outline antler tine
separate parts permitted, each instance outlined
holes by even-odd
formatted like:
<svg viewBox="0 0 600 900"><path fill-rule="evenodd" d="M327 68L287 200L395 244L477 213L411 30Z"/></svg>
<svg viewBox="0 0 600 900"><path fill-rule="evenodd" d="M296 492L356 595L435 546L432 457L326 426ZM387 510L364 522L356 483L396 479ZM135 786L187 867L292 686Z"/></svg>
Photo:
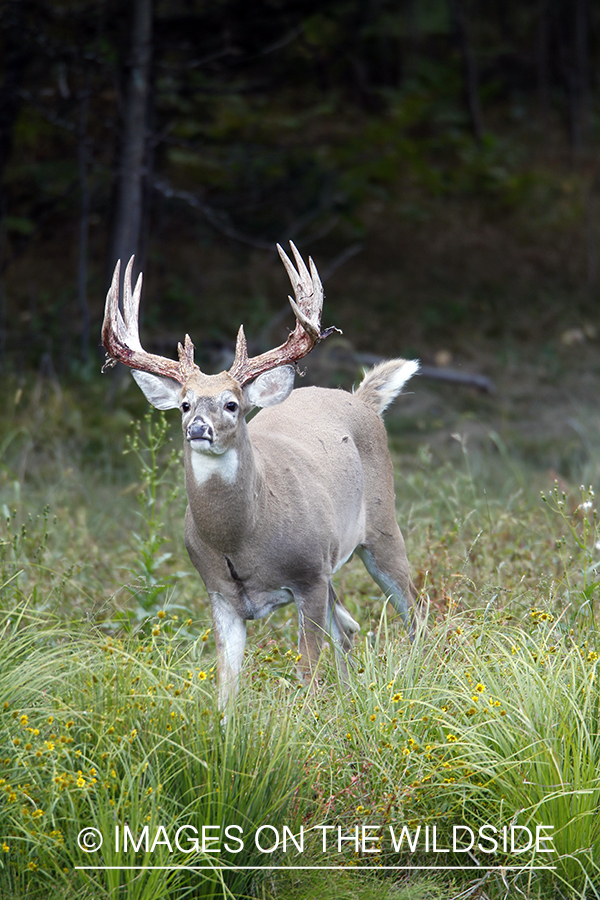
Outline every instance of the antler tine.
<svg viewBox="0 0 600 900"><path fill-rule="evenodd" d="M297 272L283 248L277 245L278 250L287 272L294 290L296 301L288 297L292 309L297 319L308 333L316 339L320 338L320 323L324 294L322 284L312 258L309 257L310 273L295 245L290 241L291 246L298 268Z"/></svg>
<svg viewBox="0 0 600 900"><path fill-rule="evenodd" d="M290 244L298 269L298 274L303 284L310 282L310 274L301 256L294 243L290 240Z"/></svg>
<svg viewBox="0 0 600 900"><path fill-rule="evenodd" d="M138 370L169 377L183 385L193 365L193 345L187 334L182 357L179 362L146 352L142 347L139 336L139 309L143 279L140 273L132 293L132 273L134 262L133 255L126 268L124 279L123 315L119 308L119 288L121 264L120 259L116 264L110 288L107 294L104 319L102 329L102 341L107 353L108 359L106 365L119 361L130 367Z"/></svg>
<svg viewBox="0 0 600 900"><path fill-rule="evenodd" d="M310 273L299 252L291 240L290 245L292 249L298 269L296 269L281 246L277 244L278 252L290 279L298 303L304 301L304 306L310 306L311 310L320 313L322 309L323 297L323 288L315 266L311 257L309 257Z"/></svg>
<svg viewBox="0 0 600 900"><path fill-rule="evenodd" d="M243 328L239 331L234 363L229 371L230 375L243 385L264 372L281 365L294 364L309 353L319 341L338 329L333 327L321 332L321 316L324 293L321 281L313 261L309 258L310 272L292 241L289 242L295 258L297 270L279 243L277 249L290 279L296 298L288 297L291 306L297 321L296 326L284 344L257 357L248 358Z"/></svg>
<svg viewBox="0 0 600 900"><path fill-rule="evenodd" d="M130 346L135 346L136 349L142 350L139 335L139 307L140 305L143 276L140 271L133 294L132 292L132 274L135 256L131 256L126 268L124 278L123 317L125 332L127 338Z"/></svg>
<svg viewBox="0 0 600 900"><path fill-rule="evenodd" d="M195 369L198 369L194 362L194 345L191 340L189 334L185 334L184 344L178 343L178 352L179 362L182 372L189 374Z"/></svg>
<svg viewBox="0 0 600 900"><path fill-rule="evenodd" d="M324 296L324 292L322 283L316 267L311 256L309 260L310 273L313 284L316 288L316 292L320 298L320 310L322 313L322 307Z"/></svg>
<svg viewBox="0 0 600 900"><path fill-rule="evenodd" d="M118 288L120 276L120 260L118 260L114 270L110 288L107 293L103 323L101 332L103 344L107 350L108 358L111 359L111 353L107 344L111 339L112 335L118 331L118 319L114 309L116 304L116 312L118 312Z"/></svg>
<svg viewBox="0 0 600 900"><path fill-rule="evenodd" d="M240 325L237 336L236 343L235 359L240 361L241 364L247 364L248 360L247 342L245 336L244 326Z"/></svg>

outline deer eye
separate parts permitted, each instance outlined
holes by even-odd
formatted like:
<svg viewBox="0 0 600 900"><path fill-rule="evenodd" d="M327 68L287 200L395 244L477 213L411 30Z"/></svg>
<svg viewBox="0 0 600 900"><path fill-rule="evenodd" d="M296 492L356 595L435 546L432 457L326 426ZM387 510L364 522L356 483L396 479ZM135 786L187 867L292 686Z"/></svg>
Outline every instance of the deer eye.
<svg viewBox="0 0 600 900"><path fill-rule="evenodd" d="M181 405L181 411L185 413L189 411L191 407L189 402L187 401L183 401Z"/></svg>
<svg viewBox="0 0 600 900"><path fill-rule="evenodd" d="M237 411L238 407L237 403L233 401L229 401L229 402L225 404L225 409L228 411L233 413L233 412Z"/></svg>

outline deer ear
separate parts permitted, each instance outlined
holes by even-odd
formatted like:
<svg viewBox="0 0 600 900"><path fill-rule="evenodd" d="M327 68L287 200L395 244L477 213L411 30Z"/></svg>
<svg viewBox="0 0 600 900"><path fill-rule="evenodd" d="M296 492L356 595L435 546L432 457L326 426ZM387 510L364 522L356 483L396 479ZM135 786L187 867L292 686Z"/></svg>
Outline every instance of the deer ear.
<svg viewBox="0 0 600 900"><path fill-rule="evenodd" d="M244 396L249 405L262 408L276 405L284 401L292 391L294 381L295 371L292 366L285 365L270 370L260 375L243 389Z"/></svg>
<svg viewBox="0 0 600 900"><path fill-rule="evenodd" d="M131 370L134 379L151 405L160 410L167 410L179 407L181 398L181 385L173 379L139 370Z"/></svg>

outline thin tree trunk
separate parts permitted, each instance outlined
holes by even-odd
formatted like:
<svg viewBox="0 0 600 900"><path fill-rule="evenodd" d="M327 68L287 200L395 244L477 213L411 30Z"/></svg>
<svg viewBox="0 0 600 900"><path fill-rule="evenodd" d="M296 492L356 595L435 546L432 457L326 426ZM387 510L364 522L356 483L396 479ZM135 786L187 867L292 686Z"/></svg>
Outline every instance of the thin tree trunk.
<svg viewBox="0 0 600 900"><path fill-rule="evenodd" d="M549 60L549 0L540 0L538 10L538 24L536 36L536 54L538 85L538 98L542 119L545 125L549 119L550 107Z"/></svg>
<svg viewBox="0 0 600 900"><path fill-rule="evenodd" d="M8 212L4 183L4 172L12 154L14 129L22 101L19 91L30 55L30 49L25 37L24 3L20 0L10 0L4 15L5 35L4 79L0 90L0 369L4 366L5 360L7 333L7 316L4 280L6 244L6 216Z"/></svg>
<svg viewBox="0 0 600 900"><path fill-rule="evenodd" d="M461 0L449 0L450 15L460 52L462 57L465 89L465 100L473 135L477 141L481 142L483 135L483 124L478 85L478 74L476 62L469 36L465 12Z"/></svg>
<svg viewBox="0 0 600 900"><path fill-rule="evenodd" d="M593 302L596 298L598 282L598 255L600 232L599 224L600 218L600 203L598 189L600 180L596 175L585 195L585 219L586 241L587 271L587 291L589 300Z"/></svg>
<svg viewBox="0 0 600 900"><path fill-rule="evenodd" d="M111 270L117 260L121 259L124 267L132 254L139 254L143 210L144 182L146 171L147 139L147 121L152 43L152 0L133 0L132 46L131 61L122 120L122 137L118 170L114 225L109 264Z"/></svg>
<svg viewBox="0 0 600 900"><path fill-rule="evenodd" d="M588 110L590 77L589 68L589 47L588 30L589 12L587 0L576 0L564 7L563 27L559 27L557 35L560 65L567 93L567 120L572 157L574 164L583 149Z"/></svg>
<svg viewBox="0 0 600 900"><path fill-rule="evenodd" d="M78 293L81 318L81 348L82 360L84 364L89 361L90 341L90 314L87 293L89 224L90 212L90 193L88 177L88 163L87 120L89 97L88 89L86 84L80 103L78 158L81 202L80 209L78 275Z"/></svg>
<svg viewBox="0 0 600 900"><path fill-rule="evenodd" d="M30 57L29 48L24 39L25 24L24 19L24 3L20 0L10 0L4 17L5 25L5 41L4 78L0 92L0 183L2 183L4 172L12 151L14 126L22 103L22 99L19 92L25 69Z"/></svg>
<svg viewBox="0 0 600 900"><path fill-rule="evenodd" d="M0 268L0 371L4 368L6 357L7 329L7 312L6 295L3 263L4 259L6 242L6 218L5 199L4 194L0 191L0 262L2 265Z"/></svg>
<svg viewBox="0 0 600 900"><path fill-rule="evenodd" d="M577 111L577 118L578 146L574 148L575 152L581 152L585 141L588 112L590 78L589 74L588 9L588 0L576 0L575 7L575 25L573 63Z"/></svg>
<svg viewBox="0 0 600 900"><path fill-rule="evenodd" d="M406 39L404 43L404 53L402 79L404 81L414 75L418 68L418 38L419 38L417 17L415 8L416 0L405 0L404 7L404 20L406 32Z"/></svg>

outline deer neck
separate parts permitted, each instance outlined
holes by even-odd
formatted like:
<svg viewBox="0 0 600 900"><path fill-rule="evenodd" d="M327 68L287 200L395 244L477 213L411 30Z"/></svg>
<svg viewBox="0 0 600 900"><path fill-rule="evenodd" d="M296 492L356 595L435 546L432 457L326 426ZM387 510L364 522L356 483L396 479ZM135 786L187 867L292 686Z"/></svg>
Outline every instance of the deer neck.
<svg viewBox="0 0 600 900"><path fill-rule="evenodd" d="M198 535L204 543L222 552L233 552L241 546L246 536L255 528L262 491L263 477L257 462L246 424L242 421L235 443L222 454L211 454L194 451L184 440L184 456L186 487L190 511Z"/></svg>

